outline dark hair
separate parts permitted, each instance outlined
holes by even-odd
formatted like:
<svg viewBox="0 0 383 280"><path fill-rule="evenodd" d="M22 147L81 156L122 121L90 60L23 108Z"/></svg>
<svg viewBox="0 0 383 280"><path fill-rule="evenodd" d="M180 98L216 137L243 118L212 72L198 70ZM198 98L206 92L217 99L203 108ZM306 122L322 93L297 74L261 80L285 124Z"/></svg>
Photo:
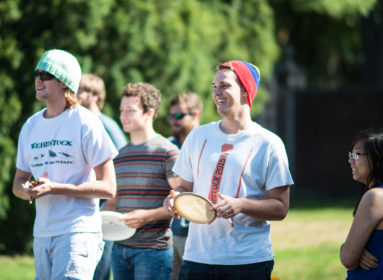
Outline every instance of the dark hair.
<svg viewBox="0 0 383 280"><path fill-rule="evenodd" d="M354 215L361 199L366 192L371 188L379 187L383 185L383 129L367 129L365 130L359 131L353 140L351 145L351 149L359 142L361 143L365 151L368 155L369 162L371 169L371 171L367 178L367 183L361 185L358 201L355 207L354 211ZM371 182L374 184L370 186Z"/></svg>
<svg viewBox="0 0 383 280"><path fill-rule="evenodd" d="M153 120L155 120L158 114L159 109L161 101L161 95L160 90L148 83L139 82L137 83L130 83L125 86L122 90L122 97L136 96L140 98L144 113L148 112L149 109L154 109Z"/></svg>
<svg viewBox="0 0 383 280"><path fill-rule="evenodd" d="M234 71L234 68L230 65L224 65L224 63L221 63L217 65L216 68L217 72L219 70L230 70L234 72L236 80L240 86L240 88L244 91L246 91L245 88L240 80L238 76Z"/></svg>

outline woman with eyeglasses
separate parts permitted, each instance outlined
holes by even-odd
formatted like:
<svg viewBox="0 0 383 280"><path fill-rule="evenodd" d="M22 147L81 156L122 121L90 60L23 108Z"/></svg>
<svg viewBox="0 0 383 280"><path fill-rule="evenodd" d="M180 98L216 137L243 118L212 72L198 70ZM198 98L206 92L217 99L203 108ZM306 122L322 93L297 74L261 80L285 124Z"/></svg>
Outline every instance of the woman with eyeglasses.
<svg viewBox="0 0 383 280"><path fill-rule="evenodd" d="M352 143L352 150L349 154L349 162L352 172L353 180L360 182L362 184L359 198L354 210L354 220L346 240L340 250L340 256L342 264L348 269L347 276L347 280L358 279L368 280L371 279L383 279L383 174L383 129L374 130L373 129L360 131L356 136Z"/></svg>

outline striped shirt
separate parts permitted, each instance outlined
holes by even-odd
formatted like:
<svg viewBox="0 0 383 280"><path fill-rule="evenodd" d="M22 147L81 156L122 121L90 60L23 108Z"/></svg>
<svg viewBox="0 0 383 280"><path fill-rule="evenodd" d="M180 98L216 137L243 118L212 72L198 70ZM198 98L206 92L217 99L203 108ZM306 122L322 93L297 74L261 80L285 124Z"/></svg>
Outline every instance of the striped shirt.
<svg viewBox="0 0 383 280"><path fill-rule="evenodd" d="M140 145L134 145L130 143L120 149L119 154L114 160L117 182L117 199L116 212L126 213L138 209L153 209L161 207L165 198L169 195L171 187L166 179L176 176L172 169L179 152L178 148L173 144L162 136L158 136ZM145 225L137 230L134 236L129 239L117 242L120 245L124 245L139 248L170 248L172 241L172 235L170 227L171 218L154 222Z"/></svg>

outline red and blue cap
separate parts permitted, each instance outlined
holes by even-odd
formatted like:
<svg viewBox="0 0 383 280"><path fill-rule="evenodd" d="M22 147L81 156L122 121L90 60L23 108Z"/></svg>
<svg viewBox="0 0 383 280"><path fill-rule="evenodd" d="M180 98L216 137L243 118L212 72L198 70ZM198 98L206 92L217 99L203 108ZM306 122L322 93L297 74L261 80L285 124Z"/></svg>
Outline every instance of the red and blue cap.
<svg viewBox="0 0 383 280"><path fill-rule="evenodd" d="M260 79L260 72L258 68L252 64L247 62L237 60L233 60L223 63L222 65L231 67L236 74L243 86L247 94L248 103L251 109L252 103L256 95Z"/></svg>

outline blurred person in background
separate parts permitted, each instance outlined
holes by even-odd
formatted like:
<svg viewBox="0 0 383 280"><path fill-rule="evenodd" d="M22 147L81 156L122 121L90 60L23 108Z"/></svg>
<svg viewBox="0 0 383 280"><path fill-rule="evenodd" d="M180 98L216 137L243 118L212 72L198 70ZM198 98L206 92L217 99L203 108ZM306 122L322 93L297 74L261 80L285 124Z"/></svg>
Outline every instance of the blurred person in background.
<svg viewBox="0 0 383 280"><path fill-rule="evenodd" d="M119 155L114 159L117 181L117 196L113 199L107 201L103 209L125 213L123 220L126 225L137 230L131 238L119 241L115 241L112 252L112 267L114 280L137 279L143 280L162 279L169 279L171 271L173 254L172 241L172 234L170 226L171 218L168 212L163 209L162 205L163 201L170 192L171 188L176 186L177 177L172 169L179 152L178 148L168 140L156 132L153 127L153 123L158 114L161 98L161 92L151 84L139 82L140 83L130 83L122 89L122 96L120 106L120 117L123 128L130 135L130 142L119 150Z"/></svg>
<svg viewBox="0 0 383 280"><path fill-rule="evenodd" d="M41 57L35 69L35 77L36 99L46 102L46 107L32 116L24 123L19 136L15 176L13 184L13 191L16 196L30 202L35 201L36 215L33 232L34 238L33 249L37 279L92 279L95 268L102 254L103 244L101 237L101 218L99 212L99 198L114 198L116 190L115 172L112 159L117 155L117 151L101 122L92 112L77 104L76 94L78 90L81 77L81 68L76 58L71 54L62 50L49 50ZM34 181L30 181L33 175Z"/></svg>
<svg viewBox="0 0 383 280"><path fill-rule="evenodd" d="M82 75L78 92L77 97L81 105L87 108L91 111L98 117L99 117L104 127L116 148L119 149L127 143L124 133L119 126L116 121L101 112L106 98L106 93L104 81L98 76L94 74L88 74L86 73ZM113 244L113 241L104 240L104 247L103 254L96 268L94 275L93 280L110 280L111 263L111 256ZM100 203L100 209L101 209L106 200L101 198Z"/></svg>
<svg viewBox="0 0 383 280"><path fill-rule="evenodd" d="M99 117L116 148L119 149L126 145L127 141L124 133L120 127L115 120L101 112L105 102L106 94L105 85L103 80L98 76L94 74L89 74L85 73L82 76L77 96L79 100L81 105L87 108Z"/></svg>
<svg viewBox="0 0 383 280"><path fill-rule="evenodd" d="M213 81L213 90L212 97L222 120L197 127L190 132L184 142L179 156L173 169L176 174L180 176L178 185L164 202L164 206L174 217L178 217L173 205L175 195L184 192L192 192L209 199L217 213L217 219L208 224L190 223L182 266L179 275L179 279L249 279L266 280L270 278L274 263L270 235L270 224L267 220L282 220L287 214L289 206L289 187L293 182L288 167L288 162L284 145L280 138L251 120L250 111L252 102L256 95L260 76L258 68L251 64L243 61L229 61L218 66Z"/></svg>
<svg viewBox="0 0 383 280"><path fill-rule="evenodd" d="M354 219L345 243L341 246L340 255L342 264L348 269L347 276L348 280L356 279L360 280L383 279L383 174L383 129L367 129L359 132L352 142L351 151L349 154L349 163L351 167L353 180L361 183L361 187L359 199L354 210Z"/></svg>
<svg viewBox="0 0 383 280"><path fill-rule="evenodd" d="M169 118L172 130L172 136L167 138L180 149L186 137L194 128L199 126L203 107L202 101L196 93L186 92L188 93L182 93L173 97L170 102L170 109ZM188 231L189 223L190 222L180 216L180 219L172 219L173 245L173 250L174 254L173 259L173 265L172 269L171 280L177 280L178 278L179 270L182 264L185 244Z"/></svg>

